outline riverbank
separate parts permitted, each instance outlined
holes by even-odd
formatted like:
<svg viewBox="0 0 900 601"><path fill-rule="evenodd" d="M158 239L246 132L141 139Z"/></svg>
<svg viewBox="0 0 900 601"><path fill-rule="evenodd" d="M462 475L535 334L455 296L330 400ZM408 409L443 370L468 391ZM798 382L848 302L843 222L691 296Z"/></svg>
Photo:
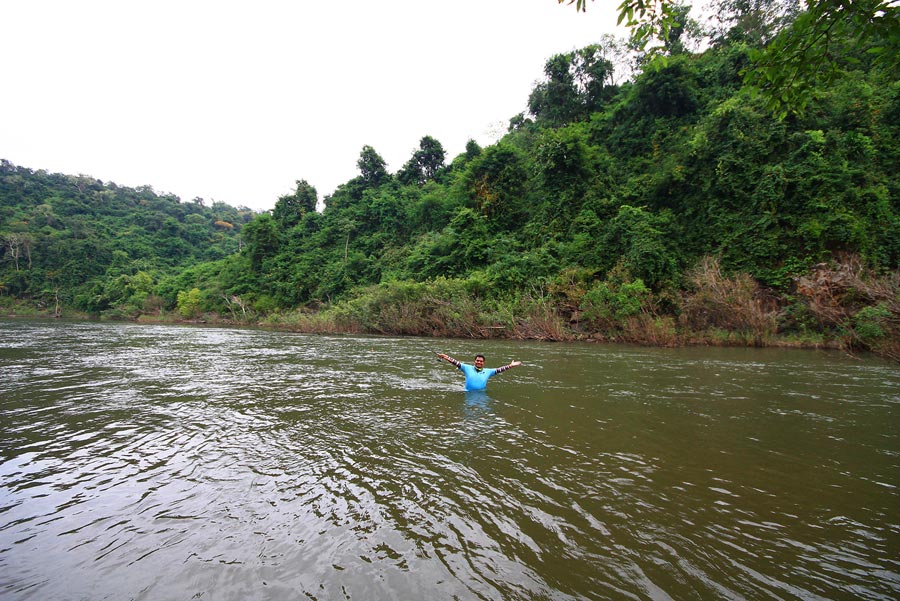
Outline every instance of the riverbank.
<svg viewBox="0 0 900 601"><path fill-rule="evenodd" d="M422 319L396 320L392 325L379 321L378 327L368 327L360 322L346 319L330 309L317 312L298 311L241 319L210 313L187 319L172 310L126 317L119 314L113 316L93 315L65 308L58 312L21 303L5 307L0 316L9 319L38 319L74 321L125 322L155 324L212 326L242 328L248 327L305 334L339 335L343 334L426 337L446 339L496 339L556 342L584 342L600 344L631 344L650 347L687 347L692 346L782 348L818 350L825 349L853 353L853 347L845 340L812 333L805 335L771 333L763 336L751 331L714 328L701 331L685 331L676 327L674 319L634 319L618 332L591 332L579 331L562 323L558 317L542 314L530 320L518 317L512 327L495 323L458 325L455 329L444 324L439 328L424 329Z"/></svg>
<svg viewBox="0 0 900 601"><path fill-rule="evenodd" d="M588 273L574 272L526 289L511 291L494 290L483 278L437 278L427 281L393 280L355 290L340 300L280 309L263 295L250 292L243 296L196 288L174 292L176 298L148 297L141 303L115 305L94 316L72 311L63 296L42 304L0 296L0 315L238 326L249 326L316 334L356 334L471 339L499 339L568 342L624 343L655 347L720 346L839 349L849 353L868 351L900 364L900 272L878 274L867 271L859 260L848 260L832 265L820 264L794 280L788 291L763 287L746 272L724 276L716 259L702 260L681 288L651 290L641 280L614 273L601 282Z"/></svg>

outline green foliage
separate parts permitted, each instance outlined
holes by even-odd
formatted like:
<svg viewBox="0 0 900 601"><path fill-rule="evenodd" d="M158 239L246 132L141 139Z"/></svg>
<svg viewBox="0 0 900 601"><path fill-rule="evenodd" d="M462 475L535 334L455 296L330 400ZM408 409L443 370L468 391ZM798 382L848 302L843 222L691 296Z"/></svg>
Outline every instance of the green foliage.
<svg viewBox="0 0 900 601"><path fill-rule="evenodd" d="M492 283L494 292L526 290L539 283L546 281L557 274L561 264L552 249L545 246L532 249L526 249L508 241L505 245L499 242L495 244L494 249L491 255L493 260L484 272Z"/></svg>
<svg viewBox="0 0 900 601"><path fill-rule="evenodd" d="M272 215L282 230L286 230L298 224L305 215L315 211L318 203L318 195L316 189L305 180L298 180L293 194L280 197L275 205Z"/></svg>
<svg viewBox="0 0 900 601"><path fill-rule="evenodd" d="M84 176L72 176L31 170L3 160L0 164L0 275L9 294L37 301L46 290L58 290L57 296L78 309L95 313L119 307L128 312L137 312L154 304L156 273L172 273L196 263L225 257L237 251L242 228L254 216L250 210L217 203L207 208L200 199L184 204L177 197L157 194L150 187L126 188Z"/></svg>
<svg viewBox="0 0 900 601"><path fill-rule="evenodd" d="M666 231L670 221L667 215L654 215L644 208L622 205L605 230L601 245L611 257L618 257L619 266L636 277L657 288L673 281L677 274L677 263L674 255L666 243Z"/></svg>
<svg viewBox="0 0 900 601"><path fill-rule="evenodd" d="M546 63L544 69L545 81L536 85L528 100L529 111L541 125L556 127L578 120L587 119L593 111L598 110L615 95L617 89L612 83L614 67L602 46L594 44L570 53L554 55Z"/></svg>
<svg viewBox="0 0 900 601"><path fill-rule="evenodd" d="M272 215L262 214L244 228L244 243L246 244L247 252L251 259L251 264L254 269L260 269L266 259L275 255L280 246L280 239L278 225Z"/></svg>
<svg viewBox="0 0 900 601"><path fill-rule="evenodd" d="M761 94L768 109L783 119L790 113L803 113L813 98L817 87L826 86L837 80L848 70L869 62L896 78L900 65L900 8L894 0L805 0L797 13L790 2L763 2L751 0L721 0L715 4L720 20L733 26L726 36L732 40L743 37L767 46L751 50L752 66L744 71L745 81L749 88ZM631 31L631 45L642 50L651 42L662 41L661 45L650 47L650 55L658 57L673 47L672 38L678 36L683 25L683 6L675 1L623 0L619 7L619 24L624 22ZM587 0L568 0L580 11L586 10Z"/></svg>
<svg viewBox="0 0 900 601"><path fill-rule="evenodd" d="M642 280L636 279L629 282L604 281L595 283L584 295L580 307L584 312L585 319L602 327L621 322L640 313L650 300L651 293Z"/></svg>
<svg viewBox="0 0 900 601"><path fill-rule="evenodd" d="M880 303L876 305L864 307L857 312L853 317L853 325L855 333L860 339L871 344L878 339L883 338L888 330L887 325L892 318L892 315L885 303Z"/></svg>
<svg viewBox="0 0 900 601"><path fill-rule="evenodd" d="M138 271L133 274L123 274L107 280L103 288L103 292L106 302L109 306L126 307L132 310L139 311L144 308L145 303L154 291L155 287L154 277L143 271Z"/></svg>
<svg viewBox="0 0 900 601"><path fill-rule="evenodd" d="M216 313L244 320L279 312L318 329L330 324L342 330L486 336L499 332L512 336L557 339L594 329L620 339L671 344L677 326L700 331L726 330L745 342L762 343L780 326L805 335L830 331L828 295L807 304L796 283L811 267L843 256L858 256L880 274L898 270L900 258L900 87L863 48L840 42L828 46L848 69L827 87L814 83L815 109L783 119L774 118L767 102L740 87L752 50L776 34L785 11L768 12L759 0L721 0L727 17L711 48L694 56L670 39L667 61L651 60L622 87L612 85L608 43L550 57L529 101L531 115L513 117L509 133L484 149L473 141L448 164L439 141L424 135L409 161L393 176L371 146L364 147L357 163L361 174L340 185L320 203L315 189L304 179L269 212L257 215L218 204L183 203L145 188L132 190L86 178L34 172L3 163L0 174L0 293L44 303L67 303L92 312L127 316L175 309L191 316ZM874 300L840 298L849 308L835 324L883 349L892 332ZM681 8L676 26L687 26ZM749 23L743 36L735 27Z"/></svg>
<svg viewBox="0 0 900 601"><path fill-rule="evenodd" d="M366 145L361 151L357 166L360 171L363 182L370 187L378 187L387 181L389 177L384 159L370 146Z"/></svg>
<svg viewBox="0 0 900 601"><path fill-rule="evenodd" d="M625 24L631 31L632 44L636 49L644 50L652 42L669 39L671 31L679 26L680 4L669 0L661 2L650 0L622 0L618 7L619 14L617 24ZM587 0L568 0L569 5L575 4L577 10L586 11ZM651 46L651 52L658 52L662 49L657 46ZM560 4L567 0L558 0Z"/></svg>
<svg viewBox="0 0 900 601"><path fill-rule="evenodd" d="M696 76L686 57L682 59L651 63L650 67L636 83L634 90L635 95L633 109L641 114L659 117L682 117L690 115L696 111L698 107Z"/></svg>
<svg viewBox="0 0 900 601"><path fill-rule="evenodd" d="M419 147L413 154L411 158L397 174L398 180L405 185L423 185L436 177L444 164L445 152L440 142L430 136L425 136L420 141Z"/></svg>
<svg viewBox="0 0 900 601"><path fill-rule="evenodd" d="M535 149L535 166L538 174L541 178L544 190L558 198L564 198L571 201L582 197L586 192L593 173L590 157L590 151L585 129L572 126L560 129L543 131Z"/></svg>
<svg viewBox="0 0 900 601"><path fill-rule="evenodd" d="M765 48L751 52L752 68L745 70L745 81L756 91L763 94L767 106L783 119L790 112L803 113L814 99L815 92L819 86L831 84L838 79L843 71L856 68L864 61L874 60L877 66L897 75L900 64L900 7L890 0L856 0L850 3L839 0L806 0L805 10ZM853 47L856 51L853 55L846 51Z"/></svg>
<svg viewBox="0 0 900 601"><path fill-rule="evenodd" d="M487 148L476 158L472 160L461 180L461 184L468 200L479 213L488 219L495 229L510 229L520 224L527 214L529 208L526 204L526 192L528 184L528 174L523 153L514 146L501 143Z"/></svg>
<svg viewBox="0 0 900 601"><path fill-rule="evenodd" d="M189 291L182 291L177 294L177 311L183 318L188 319L196 318L200 316L201 292L198 288L194 288Z"/></svg>

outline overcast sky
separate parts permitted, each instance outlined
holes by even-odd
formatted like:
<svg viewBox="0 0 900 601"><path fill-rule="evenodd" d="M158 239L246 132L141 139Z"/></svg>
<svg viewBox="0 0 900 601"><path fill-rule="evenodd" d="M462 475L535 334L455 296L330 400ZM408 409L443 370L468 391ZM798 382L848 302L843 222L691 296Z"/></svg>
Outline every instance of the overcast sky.
<svg viewBox="0 0 900 601"><path fill-rule="evenodd" d="M323 197L357 174L356 163L363 145L372 145L394 173L409 159L424 134L441 141L449 160L461 153L470 138L485 146L495 141L511 117L525 109L529 94L548 57L598 42L602 33L624 34L615 28L617 2L590 2L586 14L552 0L301 0L239 2L196 0L17 0L4 3L0 28L3 83L0 98L0 157L20 166L70 174L83 174L126 186L151 185L158 193L174 193L184 201L199 197L262 210L272 208L278 197L293 190L297 179L306 179Z"/></svg>

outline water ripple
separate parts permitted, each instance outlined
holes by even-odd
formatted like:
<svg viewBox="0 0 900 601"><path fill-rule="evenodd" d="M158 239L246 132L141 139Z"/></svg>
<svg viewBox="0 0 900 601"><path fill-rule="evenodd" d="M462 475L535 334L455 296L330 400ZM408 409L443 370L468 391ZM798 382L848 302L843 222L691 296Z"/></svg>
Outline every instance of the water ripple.
<svg viewBox="0 0 900 601"><path fill-rule="evenodd" d="M900 375L890 366L832 355L743 350L669 350L453 341L454 354L484 352L499 362L519 357L527 366L492 379L490 394L464 394L458 372L433 360L431 340L309 336L254 331L130 325L0 322L2 386L0 439L0 596L6 599L243 599L434 598L489 599L895 598L900 595L900 525L896 521L900 481L900 440L896 425Z"/></svg>

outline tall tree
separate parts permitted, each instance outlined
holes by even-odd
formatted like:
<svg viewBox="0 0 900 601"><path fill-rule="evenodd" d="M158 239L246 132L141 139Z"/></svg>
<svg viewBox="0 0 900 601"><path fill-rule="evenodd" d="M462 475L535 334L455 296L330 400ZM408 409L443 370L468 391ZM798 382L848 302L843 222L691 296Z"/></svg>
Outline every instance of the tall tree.
<svg viewBox="0 0 900 601"><path fill-rule="evenodd" d="M713 0L713 14L712 33L714 40L744 39L755 45L760 46L769 43L778 32L795 19L800 6L796 0Z"/></svg>
<svg viewBox="0 0 900 601"><path fill-rule="evenodd" d="M278 227L273 217L265 213L258 216L243 228L243 236L245 252L250 256L252 268L259 270L266 259L275 255L280 247Z"/></svg>
<svg viewBox="0 0 900 601"><path fill-rule="evenodd" d="M762 42L766 42L771 33L777 34L766 47L751 54L752 66L745 71L745 82L754 90L761 93L771 110L783 118L790 112L803 112L810 101L815 84L828 84L840 77L842 72L840 61L847 54L835 51L838 46L856 47L872 56L895 79L900 71L900 2L892 0L803 0L802 7L791 23L792 7L774 13L784 18L770 20L758 31ZM668 39L673 28L677 27L681 4L674 0L623 0L619 6L619 21L631 29L633 42L642 49L653 41ZM766 1L742 0L726 0L718 5L734 9L736 15L760 17L759 8L766 8ZM566 2L582 11L586 10L587 0L557 0L560 4ZM658 52L664 48L659 46L653 49Z"/></svg>
<svg viewBox="0 0 900 601"><path fill-rule="evenodd" d="M307 213L315 212L318 201L317 190L305 180L296 180L296 190L292 194L281 196L276 202L272 215L283 231L287 230L299 223Z"/></svg>
<svg viewBox="0 0 900 601"><path fill-rule="evenodd" d="M610 99L616 88L612 86L614 70L613 62L607 57L606 49L597 43L578 50L573 53L572 69L575 85L583 99L584 108L589 112L598 110L606 101Z"/></svg>
<svg viewBox="0 0 900 601"><path fill-rule="evenodd" d="M372 146L365 145L360 154L357 165L363 180L368 187L377 187L386 182L389 177L387 170L385 161Z"/></svg>
<svg viewBox="0 0 900 601"><path fill-rule="evenodd" d="M431 136L424 136L420 141L419 146L410 159L397 174L398 180L405 185L415 184L422 185L428 181L433 180L440 169L444 166L445 152L440 142Z"/></svg>
<svg viewBox="0 0 900 601"><path fill-rule="evenodd" d="M539 122L552 127L558 127L579 119L586 119L591 113L600 109L613 95L617 88L612 85L615 65L607 58L605 50L601 45L594 44L570 53L554 55L546 62L544 67L545 81L537 84L529 97L528 105L529 111Z"/></svg>
<svg viewBox="0 0 900 601"><path fill-rule="evenodd" d="M545 81L537 85L529 96L528 103L529 112L540 122L553 126L560 126L572 121L581 113L580 99L573 72L572 64L574 59L574 53L553 55L545 64L544 69Z"/></svg>

